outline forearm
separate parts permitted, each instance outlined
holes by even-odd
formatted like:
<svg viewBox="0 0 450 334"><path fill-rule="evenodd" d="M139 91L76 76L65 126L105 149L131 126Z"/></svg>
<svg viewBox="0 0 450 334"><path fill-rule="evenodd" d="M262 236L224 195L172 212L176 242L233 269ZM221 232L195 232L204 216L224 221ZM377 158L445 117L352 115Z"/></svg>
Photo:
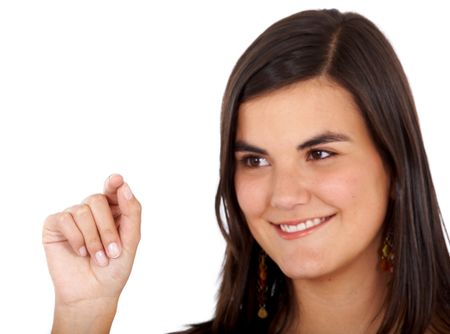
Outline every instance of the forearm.
<svg viewBox="0 0 450 334"><path fill-rule="evenodd" d="M110 331L117 307L117 299L105 302L98 302L86 301L72 305L55 305L54 321L53 324L52 334L108 334Z"/></svg>

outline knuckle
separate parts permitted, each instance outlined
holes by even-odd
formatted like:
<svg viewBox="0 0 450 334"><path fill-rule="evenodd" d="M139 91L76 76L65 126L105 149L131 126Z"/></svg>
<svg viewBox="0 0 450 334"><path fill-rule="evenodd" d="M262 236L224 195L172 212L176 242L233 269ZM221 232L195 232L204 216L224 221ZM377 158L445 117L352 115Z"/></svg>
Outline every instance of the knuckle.
<svg viewBox="0 0 450 334"><path fill-rule="evenodd" d="M78 218L81 218L86 216L89 214L90 210L88 205L84 204L79 204L81 205L77 205L73 210L73 214Z"/></svg>
<svg viewBox="0 0 450 334"><path fill-rule="evenodd" d="M63 223L71 219L71 214L69 212L66 211L56 214L56 219L59 223Z"/></svg>
<svg viewBox="0 0 450 334"><path fill-rule="evenodd" d="M51 214L47 216L44 221L44 225L46 225L54 221L55 221L58 216L58 214Z"/></svg>
<svg viewBox="0 0 450 334"><path fill-rule="evenodd" d="M94 194L86 198L83 202L89 205L96 205L100 203L105 202L106 200L105 196L102 194Z"/></svg>

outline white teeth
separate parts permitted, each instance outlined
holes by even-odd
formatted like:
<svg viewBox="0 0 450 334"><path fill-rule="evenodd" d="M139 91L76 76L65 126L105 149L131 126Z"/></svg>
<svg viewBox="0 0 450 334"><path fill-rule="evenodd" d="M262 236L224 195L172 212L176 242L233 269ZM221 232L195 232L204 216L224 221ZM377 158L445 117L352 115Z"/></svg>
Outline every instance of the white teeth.
<svg viewBox="0 0 450 334"><path fill-rule="evenodd" d="M324 221L325 221L326 217L322 217L324 218L319 218L309 219L296 225L281 224L280 227L283 232L292 233L300 231L303 231L307 229L318 225Z"/></svg>
<svg viewBox="0 0 450 334"><path fill-rule="evenodd" d="M310 227L314 226L314 222L310 220L307 220L306 223L306 228L310 228Z"/></svg>

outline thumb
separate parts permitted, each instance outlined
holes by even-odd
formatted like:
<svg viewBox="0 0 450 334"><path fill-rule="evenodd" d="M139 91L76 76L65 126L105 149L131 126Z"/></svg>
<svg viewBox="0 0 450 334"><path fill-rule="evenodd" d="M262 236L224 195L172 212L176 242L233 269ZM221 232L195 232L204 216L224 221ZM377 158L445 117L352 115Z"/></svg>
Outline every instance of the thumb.
<svg viewBox="0 0 450 334"><path fill-rule="evenodd" d="M124 247L135 253L137 247L141 236L141 205L140 203L133 194L128 184L124 183L117 191L117 198L121 216L119 222L119 229L120 237Z"/></svg>

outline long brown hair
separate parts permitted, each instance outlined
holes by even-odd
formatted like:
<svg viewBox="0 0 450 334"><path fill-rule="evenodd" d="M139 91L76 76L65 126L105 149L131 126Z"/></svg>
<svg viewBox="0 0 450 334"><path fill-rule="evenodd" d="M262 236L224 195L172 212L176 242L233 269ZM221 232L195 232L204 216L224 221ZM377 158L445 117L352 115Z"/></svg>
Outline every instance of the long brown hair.
<svg viewBox="0 0 450 334"><path fill-rule="evenodd" d="M404 71L390 43L373 23L357 13L341 13L335 10L302 11L282 20L270 27L255 40L240 58L231 74L223 99L221 125L220 180L216 197L216 213L219 225L227 243L222 280L214 319L207 324L208 333L281 333L294 321L297 314L291 282L274 263L269 261L268 269L269 285L268 318L262 320L257 317L257 259L260 248L252 236L237 201L234 180L235 167L234 146L236 133L238 108L246 100L296 82L319 76L326 76L349 91L360 109L370 134L392 177L392 195L383 228L392 232L395 255L395 265L390 292L387 298L385 316L378 333L422 333L431 328L440 333L450 333L450 260L444 237L445 228L440 213L422 139L412 94Z"/></svg>

